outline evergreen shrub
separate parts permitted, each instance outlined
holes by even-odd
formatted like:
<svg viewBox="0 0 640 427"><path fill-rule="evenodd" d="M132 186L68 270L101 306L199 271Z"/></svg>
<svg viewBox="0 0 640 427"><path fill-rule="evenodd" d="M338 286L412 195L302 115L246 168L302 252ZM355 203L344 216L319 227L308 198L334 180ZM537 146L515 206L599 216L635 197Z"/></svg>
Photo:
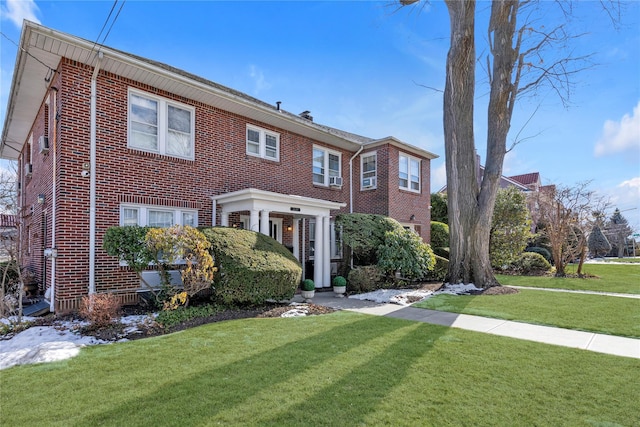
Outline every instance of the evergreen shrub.
<svg viewBox="0 0 640 427"><path fill-rule="evenodd" d="M512 268L519 273L525 275L540 275L546 273L551 269L551 265L543 256L538 253L530 252L525 252L520 255L516 261L512 264Z"/></svg>
<svg viewBox="0 0 640 427"><path fill-rule="evenodd" d="M211 243L217 270L214 279L214 297L220 300L223 304L254 305L262 304L269 300L280 300L291 299L300 283L302 272L301 265L287 248L272 238L263 234L247 230L223 227L203 228L202 231Z"/></svg>
<svg viewBox="0 0 640 427"><path fill-rule="evenodd" d="M385 287L385 276L382 270L378 267L374 265L362 266L352 269L349 273L347 281L347 290L356 293L365 293Z"/></svg>

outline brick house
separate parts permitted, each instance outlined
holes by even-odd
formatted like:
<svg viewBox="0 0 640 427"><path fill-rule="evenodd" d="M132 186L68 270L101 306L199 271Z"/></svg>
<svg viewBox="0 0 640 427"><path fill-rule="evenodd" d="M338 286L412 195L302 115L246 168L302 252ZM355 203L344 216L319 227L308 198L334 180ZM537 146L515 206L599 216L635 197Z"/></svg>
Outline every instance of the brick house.
<svg viewBox="0 0 640 427"><path fill-rule="evenodd" d="M178 69L66 34L29 22L24 23L0 146L0 157L18 161L18 189L20 233L24 266L39 278L40 288L50 302L52 312L76 309L82 296L96 292L115 292L127 303L136 301L139 285L134 274L102 250L102 238L108 226L136 224L162 227L177 224L200 226L240 226L268 234L290 247L316 285L327 288L341 254L333 218L343 212L375 213L391 216L429 241L430 160L436 155L392 137L372 139L315 123L309 112L294 114L234 90Z"/></svg>

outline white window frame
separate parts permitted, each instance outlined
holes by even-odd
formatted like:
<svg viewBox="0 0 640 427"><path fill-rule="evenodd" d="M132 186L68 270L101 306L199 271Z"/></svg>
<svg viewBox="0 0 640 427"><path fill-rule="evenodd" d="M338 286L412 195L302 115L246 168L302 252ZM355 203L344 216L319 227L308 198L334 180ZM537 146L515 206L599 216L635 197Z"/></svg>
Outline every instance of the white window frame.
<svg viewBox="0 0 640 427"><path fill-rule="evenodd" d="M342 177L342 155L340 152L326 149L326 148L314 145L312 151L312 180L314 185L329 186L329 177ZM315 158L314 154L315 150L323 152L323 169L322 174L317 174L323 176L323 182L319 182L314 179L316 174L313 170L314 166L313 163ZM338 170L329 169L329 155L333 155L338 157Z"/></svg>
<svg viewBox="0 0 640 427"><path fill-rule="evenodd" d="M269 235L280 243L282 243L283 222L283 218L269 218L270 225L269 230ZM250 222L250 216L246 215L240 215L240 223L242 228L248 230L249 228L248 226ZM258 223L258 229L260 229L260 225ZM259 223L262 219L260 217Z"/></svg>
<svg viewBox="0 0 640 427"><path fill-rule="evenodd" d="M417 193L421 193L421 159L402 153L399 154L398 169L398 178L399 188L403 190ZM403 158L407 158L407 179L406 177L407 185L405 186L402 185L401 180L405 179L400 176L400 170ZM413 180L414 175L411 173L413 172L412 165L413 162L417 162L417 181ZM418 188L412 188L412 183L416 183Z"/></svg>
<svg viewBox="0 0 640 427"><path fill-rule="evenodd" d="M246 141L246 154L249 155L273 161L279 161L280 157L280 134L276 132L270 131L247 123L245 135ZM256 142L249 140L248 136L250 130L259 133L259 141L257 142L258 148L258 152L253 152L248 149L251 144L256 144ZM276 145L275 150L275 156L269 156L267 152L267 137L271 137L275 138Z"/></svg>
<svg viewBox="0 0 640 427"><path fill-rule="evenodd" d="M142 226L148 226L149 220L149 212L162 212L171 213L173 217L172 225L183 225L183 214L187 213L193 215L195 220L195 224L187 224L197 228L198 224L198 211L195 209L191 209L177 208L155 205L131 204L121 204L120 209L120 226L132 225L134 224L125 224L125 209L137 210L137 225Z"/></svg>
<svg viewBox="0 0 640 427"><path fill-rule="evenodd" d="M127 121L128 125L128 140L127 144L128 148L136 150L155 153L172 157L194 160L195 156L195 108L191 106L174 101L131 88L129 88L128 92L127 113L128 117ZM134 95L157 103L157 150L132 145L132 135L133 131L132 126L132 116L131 112L132 104L132 97ZM190 153L185 156L168 152L167 146L169 137L168 119L169 113L168 111L170 106L190 112Z"/></svg>
<svg viewBox="0 0 640 427"><path fill-rule="evenodd" d="M373 152L363 153L360 158L360 165L361 177L360 182L361 186L361 190L368 190L377 188L377 172L378 168L377 159L377 152L375 151ZM373 171L369 171L365 172L364 167L365 159L373 156L375 164L375 168ZM365 179L373 179L375 183L373 185L365 187L364 182Z"/></svg>

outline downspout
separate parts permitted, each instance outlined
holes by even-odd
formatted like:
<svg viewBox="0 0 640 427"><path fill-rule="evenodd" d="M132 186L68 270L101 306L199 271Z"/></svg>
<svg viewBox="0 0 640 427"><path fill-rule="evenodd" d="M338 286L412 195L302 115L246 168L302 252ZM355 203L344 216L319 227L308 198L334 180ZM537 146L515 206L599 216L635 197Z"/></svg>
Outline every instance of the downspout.
<svg viewBox="0 0 640 427"><path fill-rule="evenodd" d="M350 158L349 163L349 195L350 199L349 206L349 212L353 214L353 181L352 177L353 173L353 161L363 150L365 146L361 146L357 152ZM353 257L351 254L350 259L350 267L352 270L354 266L353 263Z"/></svg>
<svg viewBox="0 0 640 427"><path fill-rule="evenodd" d="M55 296L56 274L56 263L57 259L56 246L56 224L57 202L57 124L56 120L57 110L57 89L52 94L52 107L48 110L53 113L53 125L51 129L52 137L52 142L51 147L53 152L52 161L52 195L51 218L51 250L51 273L49 299L50 306L49 309L51 313L55 312Z"/></svg>
<svg viewBox="0 0 640 427"><path fill-rule="evenodd" d="M89 295L95 294L95 255L96 233L96 156L96 118L97 114L96 109L97 87L96 83L103 57L103 52L98 52L98 58L92 75L91 82L90 115L90 187L89 234Z"/></svg>
<svg viewBox="0 0 640 427"><path fill-rule="evenodd" d="M350 213L353 213L353 181L352 177L353 173L353 160L363 151L364 147L362 145L357 152L350 158L349 163L349 190L350 204L349 202L350 210L349 208Z"/></svg>

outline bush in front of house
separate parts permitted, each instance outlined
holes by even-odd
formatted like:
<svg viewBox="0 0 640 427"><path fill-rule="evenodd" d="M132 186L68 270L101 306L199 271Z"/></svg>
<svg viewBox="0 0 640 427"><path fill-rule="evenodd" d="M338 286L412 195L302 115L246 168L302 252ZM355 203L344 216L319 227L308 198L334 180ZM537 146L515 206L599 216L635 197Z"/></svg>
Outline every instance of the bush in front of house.
<svg viewBox="0 0 640 427"><path fill-rule="evenodd" d="M285 300L293 297L301 279L302 271L301 265L287 248L272 238L263 234L247 230L223 227L215 227L201 229L211 244L217 269L214 279L214 298L227 305L257 305L262 304L269 300Z"/></svg>
<svg viewBox="0 0 640 427"><path fill-rule="evenodd" d="M423 242L421 238L414 232L399 227L391 231L386 232L384 238L384 244L380 245L377 252L378 261L378 265L390 277L394 276L398 271L403 279L416 280L421 279L427 275L428 271L432 269L435 264L434 255L429 245Z"/></svg>
<svg viewBox="0 0 640 427"><path fill-rule="evenodd" d="M444 280L448 271L449 261L447 258L442 257L438 255L435 255L435 265L433 269L428 272L424 278L425 280L439 282Z"/></svg>
<svg viewBox="0 0 640 427"><path fill-rule="evenodd" d="M449 226L443 222L431 221L431 244L432 248L440 248L449 247Z"/></svg>
<svg viewBox="0 0 640 427"><path fill-rule="evenodd" d="M373 291L379 289L384 288L386 283L384 273L377 265L372 265L368 266L360 266L353 269L349 272L347 282L347 291L355 293L364 293Z"/></svg>
<svg viewBox="0 0 640 427"><path fill-rule="evenodd" d="M434 254L448 260L450 257L450 251L449 247L434 247L433 250Z"/></svg>
<svg viewBox="0 0 640 427"><path fill-rule="evenodd" d="M101 293L103 294L93 294L83 297L82 300L79 312L80 316L89 321L92 327L99 328L107 327L115 323L119 316L119 312L121 307L121 303L118 297L113 294Z"/></svg>
<svg viewBox="0 0 640 427"><path fill-rule="evenodd" d="M539 275L544 274L551 269L551 265L543 256L538 253L530 252L524 252L519 256L515 262L511 264L511 269L523 275Z"/></svg>

